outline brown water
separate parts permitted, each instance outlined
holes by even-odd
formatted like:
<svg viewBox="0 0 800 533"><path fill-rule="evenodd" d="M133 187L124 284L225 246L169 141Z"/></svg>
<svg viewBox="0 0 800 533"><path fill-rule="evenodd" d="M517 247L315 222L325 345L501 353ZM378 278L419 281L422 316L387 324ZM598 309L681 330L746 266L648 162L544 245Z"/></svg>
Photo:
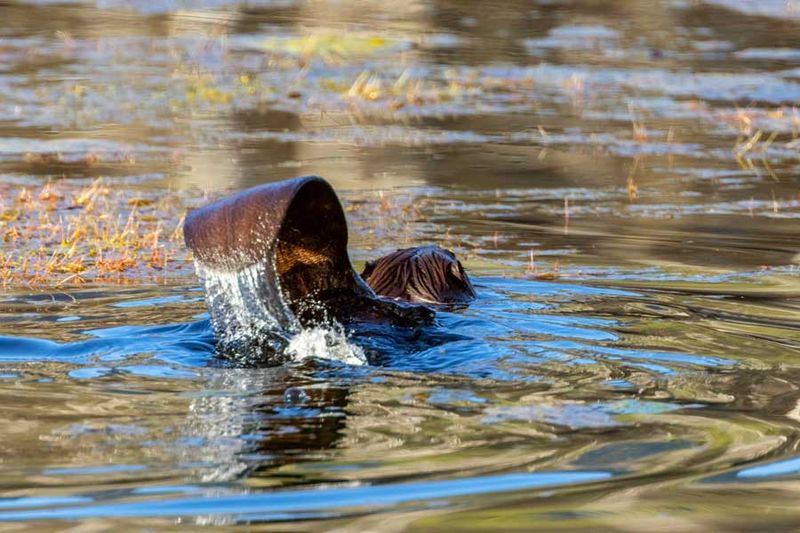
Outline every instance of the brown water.
<svg viewBox="0 0 800 533"><path fill-rule="evenodd" d="M6 288L0 314L0 530L170 530L174 529L367 531L512 530L774 530L800 527L800 364L800 185L800 5L796 1L440 2L198 2L121 0L63 3L46 1L0 2L0 183L9 191L54 180L81 185L101 176L114 186L154 195L178 192L196 206L208 195L303 174L322 174L341 192L351 225L351 255L357 263L410 243L436 242L456 250L473 277L480 299L466 311L439 314L438 325L418 338L402 332L360 332L349 341L381 354L380 364L359 367L314 358L272 370L232 368L215 359L201 289L185 270L163 273L161 283L40 290Z"/></svg>

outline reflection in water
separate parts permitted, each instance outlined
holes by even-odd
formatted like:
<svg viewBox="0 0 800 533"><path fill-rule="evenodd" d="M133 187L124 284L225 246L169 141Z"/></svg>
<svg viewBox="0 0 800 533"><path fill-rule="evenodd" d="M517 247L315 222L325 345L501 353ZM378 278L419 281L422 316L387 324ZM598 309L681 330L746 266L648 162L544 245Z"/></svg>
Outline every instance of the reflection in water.
<svg viewBox="0 0 800 533"><path fill-rule="evenodd" d="M9 420L27 416L30 392L37 391L37 406L59 416L32 420L23 432L8 434L9 454L41 447L28 441L30 435L41 435L51 452L8 475L30 480L41 499L7 499L0 520L107 518L186 516L205 524L325 518L330 527L353 519L364 525L380 518L356 517L380 509L403 521L432 520L435 525L454 511L444 502L459 500L480 517L481 509L498 508L511 521L527 495L537 494L540 515L580 508L582 513L602 512L611 523L647 501L668 503L671 492L792 476L799 380L794 369L772 370L761 363L784 358L780 351L723 353L731 346L744 346L756 328L774 328L767 314L774 311L756 299L726 316L719 294L677 295L679 288L606 289L573 284L476 277L479 299L471 309L439 315L438 324L416 339L356 330L350 341L383 353L380 366L353 366L317 359L278 368L241 369L221 367L210 343L197 344L211 332L207 320L181 326L78 329L88 339L66 344L6 337L0 345L8 387L0 387ZM129 321L145 320L158 306L172 306L176 316L202 310L191 289L163 299L140 291L105 305L130 310ZM55 479L72 480L71 499L59 500L46 488ZM7 303L8 312L51 300L22 296ZM66 331L97 319L91 312L59 326ZM114 488L122 479L133 482L133 489ZM672 334L678 330L695 341L684 342ZM34 312L25 319L42 325ZM93 479L90 491L79 480ZM103 466L110 453L115 465ZM716 283L701 286L725 290Z"/></svg>
<svg viewBox="0 0 800 533"><path fill-rule="evenodd" d="M325 175L341 192L351 229L351 256L361 263L403 246L434 242L456 251L475 280L479 299L469 310L438 313L436 324L419 332L362 327L346 334L374 364L353 366L312 358L282 368L242 370L217 360L200 287L175 285L7 292L0 303L0 397L2 422L0 518L45 531L67 527L126 529L265 522L255 527L328 531L403 530L728 530L797 528L800 320L798 220L798 9L786 1L503 2L341 3L252 1L55 3L19 1L0 5L0 185L0 230L7 250L15 246L7 225L17 214L17 189L59 180L80 183L99 177L153 197L174 188L200 203L207 194L305 174Z"/></svg>
<svg viewBox="0 0 800 533"><path fill-rule="evenodd" d="M182 460L198 464L199 479L204 482L231 482L243 477L249 478L270 477L272 473L295 462L330 456L345 427L348 386L315 381L310 377L305 377L302 368L278 368L265 369L227 370L209 373L203 389L191 400L185 429L188 445L182 451ZM277 474L283 479L283 484L291 484L291 476ZM314 481L300 479L306 484Z"/></svg>

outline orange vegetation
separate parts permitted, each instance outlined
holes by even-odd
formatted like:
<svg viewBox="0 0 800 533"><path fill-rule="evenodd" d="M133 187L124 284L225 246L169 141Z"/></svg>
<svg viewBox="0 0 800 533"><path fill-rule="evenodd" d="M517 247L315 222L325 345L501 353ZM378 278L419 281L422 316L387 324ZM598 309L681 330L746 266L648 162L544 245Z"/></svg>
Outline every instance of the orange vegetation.
<svg viewBox="0 0 800 533"><path fill-rule="evenodd" d="M185 250L182 240L182 226L186 208L182 198L162 191L138 191L113 186L109 181L99 179L88 185L78 186L65 182L50 182L40 187L24 187L8 184L0 184L0 235L4 243L0 253L0 283L4 286L57 286L90 283L125 283L135 280L162 281L168 277L173 279L190 275L192 271L191 257Z"/></svg>

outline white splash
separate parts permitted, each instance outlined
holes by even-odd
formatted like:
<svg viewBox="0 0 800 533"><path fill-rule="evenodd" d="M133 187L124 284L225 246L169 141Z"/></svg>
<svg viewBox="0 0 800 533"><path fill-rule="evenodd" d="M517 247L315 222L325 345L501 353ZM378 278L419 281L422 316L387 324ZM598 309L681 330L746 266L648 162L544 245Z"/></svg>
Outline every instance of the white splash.
<svg viewBox="0 0 800 533"><path fill-rule="evenodd" d="M348 341L346 334L341 327L329 326L327 328L317 327L302 330L291 339L285 351L293 360L298 361L310 357L329 359L352 365L362 365L367 364L367 358L362 348L352 344Z"/></svg>
<svg viewBox="0 0 800 533"><path fill-rule="evenodd" d="M281 290L273 267L262 261L236 271L228 271L209 268L196 261L195 268L205 287L206 303L210 314L211 324L220 348L241 358L257 361L265 350L279 354L292 336L301 330L300 324L283 300Z"/></svg>
<svg viewBox="0 0 800 533"><path fill-rule="evenodd" d="M274 357L276 362L297 361L312 357L328 359L355 365L366 365L366 356L361 348L350 343L343 328L336 323L304 329L285 302L274 266L265 262L260 262L236 271L227 271L210 268L196 261L195 268L205 287L206 303L219 349L246 364L263 362L264 358Z"/></svg>

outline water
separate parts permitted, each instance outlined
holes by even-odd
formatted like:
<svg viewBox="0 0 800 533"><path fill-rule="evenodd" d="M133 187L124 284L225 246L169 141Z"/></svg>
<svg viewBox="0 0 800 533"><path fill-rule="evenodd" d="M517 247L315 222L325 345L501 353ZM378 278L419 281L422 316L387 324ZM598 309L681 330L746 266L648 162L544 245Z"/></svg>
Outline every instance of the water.
<svg viewBox="0 0 800 533"><path fill-rule="evenodd" d="M8 285L0 298L0 529L214 529L347 531L716 530L795 529L798 525L800 374L799 191L800 6L793 2L673 1L456 3L438 2L108 2L12 2L0 6L0 222L6 255L28 240L8 233L18 191L53 181L63 187L83 187L99 177L137 201L119 206L123 226L133 204L179 219L182 209L257 183L311 173L327 177L341 194L350 225L350 251L356 266L397 248L434 242L455 250L471 275L479 297L467 310L443 312L420 334L402 329L302 330L276 309L296 361L274 368L241 368L217 357L201 283L185 253L139 277L88 284Z"/></svg>
<svg viewBox="0 0 800 533"><path fill-rule="evenodd" d="M273 265L265 261L253 264L236 272L219 271L195 261L195 268L203 283L206 304L210 314L210 322L221 354L228 354L250 367L265 357L265 353L279 354L297 349L286 350L291 338L300 333L300 324L284 302Z"/></svg>

